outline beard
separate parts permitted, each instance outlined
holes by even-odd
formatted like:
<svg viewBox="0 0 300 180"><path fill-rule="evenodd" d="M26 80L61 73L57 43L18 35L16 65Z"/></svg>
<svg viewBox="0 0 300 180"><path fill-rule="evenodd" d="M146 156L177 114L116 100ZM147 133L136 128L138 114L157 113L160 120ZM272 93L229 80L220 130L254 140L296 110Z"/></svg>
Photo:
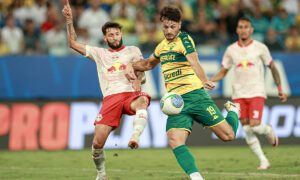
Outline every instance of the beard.
<svg viewBox="0 0 300 180"><path fill-rule="evenodd" d="M121 48L123 44L122 39L121 39L118 45L113 45L115 44L108 42L110 41L107 41L107 45L112 49L115 50Z"/></svg>

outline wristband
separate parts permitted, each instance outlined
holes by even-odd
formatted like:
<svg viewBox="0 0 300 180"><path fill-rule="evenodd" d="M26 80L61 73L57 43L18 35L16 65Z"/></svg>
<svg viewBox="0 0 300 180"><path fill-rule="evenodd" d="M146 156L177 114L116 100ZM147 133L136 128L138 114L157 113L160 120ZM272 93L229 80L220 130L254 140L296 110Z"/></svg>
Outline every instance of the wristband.
<svg viewBox="0 0 300 180"><path fill-rule="evenodd" d="M281 86L277 86L278 92L282 92L282 90Z"/></svg>

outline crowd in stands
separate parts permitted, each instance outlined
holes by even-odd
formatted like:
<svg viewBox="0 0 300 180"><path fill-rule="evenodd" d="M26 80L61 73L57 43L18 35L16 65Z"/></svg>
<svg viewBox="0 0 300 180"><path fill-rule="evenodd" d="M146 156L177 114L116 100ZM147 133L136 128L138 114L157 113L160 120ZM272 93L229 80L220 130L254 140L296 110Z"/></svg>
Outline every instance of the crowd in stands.
<svg viewBox="0 0 300 180"><path fill-rule="evenodd" d="M103 41L101 27L106 21L114 21L120 23L123 27L123 43L126 45L134 45L139 47L144 52L153 52L155 47L164 37L163 33L160 26L159 15L159 11L166 5L173 5L180 8L183 13L182 31L186 31L191 35L195 42L196 48L199 53L205 55L223 53L227 46L237 40L236 31L237 20L244 16L249 17L255 30L252 37L254 39L265 43L272 52L300 52L300 4L298 0L69 0L71 4L75 28L79 41L91 45L102 47L107 47ZM2 0L0 3L0 55L15 54L48 54L56 56L75 55L76 53L69 49L66 34L65 23L61 13L62 8L67 0Z"/></svg>

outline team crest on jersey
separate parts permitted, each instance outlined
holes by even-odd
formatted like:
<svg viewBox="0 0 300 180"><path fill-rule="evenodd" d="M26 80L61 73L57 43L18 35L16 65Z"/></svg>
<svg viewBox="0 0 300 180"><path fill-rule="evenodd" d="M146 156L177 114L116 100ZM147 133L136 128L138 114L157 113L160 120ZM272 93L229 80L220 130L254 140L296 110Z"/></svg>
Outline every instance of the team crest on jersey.
<svg viewBox="0 0 300 180"><path fill-rule="evenodd" d="M170 46L170 50L172 50L176 45L176 43L172 43Z"/></svg>
<svg viewBox="0 0 300 180"><path fill-rule="evenodd" d="M107 72L117 74L115 73L119 73L126 69L126 65L125 65L121 63L118 62L114 64L109 68L108 67Z"/></svg>
<svg viewBox="0 0 300 180"><path fill-rule="evenodd" d="M242 68L244 70L249 70L247 69L251 66L255 66L255 64L251 62L250 62L247 60L242 60L241 63L240 62L237 66L238 68Z"/></svg>
<svg viewBox="0 0 300 180"><path fill-rule="evenodd" d="M101 121L103 117L102 118L102 114L99 114L96 119L97 122L100 122Z"/></svg>

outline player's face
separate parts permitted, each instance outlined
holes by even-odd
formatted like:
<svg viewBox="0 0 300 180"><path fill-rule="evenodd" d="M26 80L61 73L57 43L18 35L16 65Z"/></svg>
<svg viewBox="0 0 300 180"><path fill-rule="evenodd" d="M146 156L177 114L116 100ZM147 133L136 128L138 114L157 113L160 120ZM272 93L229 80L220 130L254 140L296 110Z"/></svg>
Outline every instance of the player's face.
<svg viewBox="0 0 300 180"><path fill-rule="evenodd" d="M252 32L253 34L253 29L250 22L244 20L240 20L238 23L238 25L236 31L240 40L245 41L250 39Z"/></svg>
<svg viewBox="0 0 300 180"><path fill-rule="evenodd" d="M103 37L106 42L107 42L108 46L112 49L119 49L122 45L122 33L120 29L116 28L109 28L106 30L106 34Z"/></svg>
<svg viewBox="0 0 300 180"><path fill-rule="evenodd" d="M171 20L167 20L165 19L161 21L161 25L164 33L165 38L168 40L173 40L178 34L181 27L181 22L176 22Z"/></svg>

